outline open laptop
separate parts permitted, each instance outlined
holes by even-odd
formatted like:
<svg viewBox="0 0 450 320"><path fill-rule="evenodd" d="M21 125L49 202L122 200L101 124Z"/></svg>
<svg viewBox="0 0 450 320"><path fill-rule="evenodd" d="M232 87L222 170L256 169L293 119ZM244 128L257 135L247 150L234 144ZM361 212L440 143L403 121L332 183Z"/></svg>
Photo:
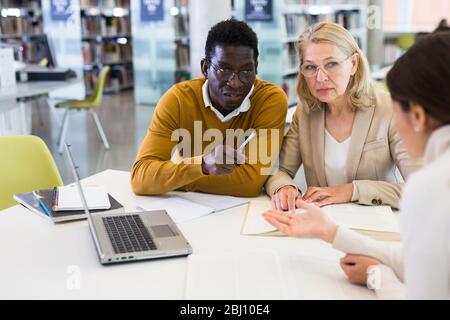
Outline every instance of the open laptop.
<svg viewBox="0 0 450 320"><path fill-rule="evenodd" d="M165 210L127 213L110 213L106 212L90 213L76 167L68 144L65 144L65 148L80 196L99 258L102 264L109 264L123 262L180 256L185 256L192 253L192 248L181 232Z"/></svg>

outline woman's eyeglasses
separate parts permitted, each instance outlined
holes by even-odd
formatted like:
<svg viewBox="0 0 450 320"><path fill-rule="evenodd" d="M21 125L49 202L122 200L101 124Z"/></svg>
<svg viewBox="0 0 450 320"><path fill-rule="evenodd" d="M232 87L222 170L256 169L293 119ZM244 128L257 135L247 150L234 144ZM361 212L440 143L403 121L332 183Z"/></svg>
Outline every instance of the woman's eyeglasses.
<svg viewBox="0 0 450 320"><path fill-rule="evenodd" d="M306 78L316 77L319 70L320 69L328 76L332 76L338 74L342 69L342 64L351 57L353 56L351 55L341 61L331 61L322 66L320 66L312 64L303 64L301 67L301 72Z"/></svg>

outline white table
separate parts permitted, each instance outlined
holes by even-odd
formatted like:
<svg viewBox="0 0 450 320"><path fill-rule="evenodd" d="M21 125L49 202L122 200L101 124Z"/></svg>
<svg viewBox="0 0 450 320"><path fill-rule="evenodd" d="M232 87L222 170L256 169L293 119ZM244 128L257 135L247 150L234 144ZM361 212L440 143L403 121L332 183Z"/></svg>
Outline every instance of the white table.
<svg viewBox="0 0 450 320"><path fill-rule="evenodd" d="M7 87L0 87L0 101L5 100L16 99L31 98L36 96L45 95L52 91L76 84L80 82L80 79L71 79L64 81L37 81L21 82L17 82L15 86Z"/></svg>
<svg viewBox="0 0 450 320"><path fill-rule="evenodd" d="M184 299L187 257L103 266L99 263L86 220L56 225L20 206L15 206L0 212L0 299L26 298L41 299ZM338 259L343 255L319 240L301 240L284 237L278 238L241 236L240 230L246 206L242 206L178 225L191 244L195 254L211 254L245 250L264 249L291 254L301 254L308 257L324 259L334 262L338 269ZM136 202L151 201L151 198L134 196L129 185L130 176L129 172L108 170L82 180L88 183L105 185L109 192L130 211L135 211ZM373 294L366 288L355 288L347 282L343 273L337 281L342 288L352 287L351 292L358 292L350 298L372 298ZM306 289L314 297L320 296L322 288L315 286ZM80 282L72 282L77 276Z"/></svg>
<svg viewBox="0 0 450 320"><path fill-rule="evenodd" d="M63 81L41 81L17 82L15 86L7 87L0 87L0 124L9 128L3 128L5 132L2 133L2 128L0 127L0 135L5 134L31 134L31 112L27 112L27 100L36 98L40 96L44 96L55 90L64 88L81 83L81 78L76 78Z"/></svg>

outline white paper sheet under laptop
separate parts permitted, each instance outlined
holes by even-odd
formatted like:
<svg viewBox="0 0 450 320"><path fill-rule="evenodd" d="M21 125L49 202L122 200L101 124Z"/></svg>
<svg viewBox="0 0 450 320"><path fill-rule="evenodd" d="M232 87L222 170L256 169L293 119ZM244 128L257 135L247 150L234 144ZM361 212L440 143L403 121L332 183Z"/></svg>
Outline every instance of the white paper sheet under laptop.
<svg viewBox="0 0 450 320"><path fill-rule="evenodd" d="M75 180L83 205L88 221L89 226L97 251L100 261L103 264L171 257L188 255L192 253L192 249L188 242L169 215L163 210L142 212L120 213L110 213L106 212L90 213L87 204L74 161L68 145L66 143L65 148Z"/></svg>
<svg viewBox="0 0 450 320"><path fill-rule="evenodd" d="M350 203L348 204L340 204L323 207L322 210L334 221L339 225L353 230L379 240L392 241L400 241L400 226L399 215L393 212L389 206L364 206ZM283 234L264 220L262 214L271 208L272 204L268 197L261 197L250 201L247 212L244 218L242 227L241 234L246 235L275 236L279 236ZM302 214L303 210L297 208L297 213Z"/></svg>
<svg viewBox="0 0 450 320"><path fill-rule="evenodd" d="M327 259L308 257L297 254L280 253L270 250L254 250L215 254L198 254L189 256L186 281L185 299L192 300L261 300L294 299L375 299L374 293L365 287L353 285L349 282L340 267L338 259Z"/></svg>
<svg viewBox="0 0 450 320"><path fill-rule="evenodd" d="M215 212L219 212L249 203L248 199L229 196L216 195L203 193L174 191L166 194L167 198L143 204L139 204L137 207L142 210L146 211L151 210L166 210L173 220L177 223L183 223Z"/></svg>

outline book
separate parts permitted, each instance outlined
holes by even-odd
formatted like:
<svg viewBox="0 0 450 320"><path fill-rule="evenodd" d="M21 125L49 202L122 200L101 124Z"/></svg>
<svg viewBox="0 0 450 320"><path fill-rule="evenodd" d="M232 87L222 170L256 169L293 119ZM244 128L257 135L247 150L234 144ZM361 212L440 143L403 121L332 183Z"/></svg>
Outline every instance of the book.
<svg viewBox="0 0 450 320"><path fill-rule="evenodd" d="M29 210L56 223L80 220L87 219L84 210L60 211L56 211L52 210L53 199L55 193L54 189L36 190L37 195L38 195L50 214L50 217L41 206L35 195L31 192L23 193L14 195L14 199ZM108 194L108 197L111 204L110 209L106 211L111 213L123 211L123 207L115 198ZM90 210L92 213L105 211L106 210Z"/></svg>
<svg viewBox="0 0 450 320"><path fill-rule="evenodd" d="M398 214L394 213L389 206L365 206L351 203L339 204L327 206L322 208L326 215L340 226L348 228L378 240L387 241L400 241L400 224ZM242 235L262 236L285 236L262 217L263 213L271 208L272 204L268 197L261 197L253 200L249 203L246 215L244 217L241 232ZM297 213L300 214L305 210L297 209Z"/></svg>
<svg viewBox="0 0 450 320"><path fill-rule="evenodd" d="M243 205L248 203L248 199L229 196L216 195L203 193L191 192L183 192L176 191L168 193L164 198L157 198L158 200L152 202L148 202L138 205L137 208L141 210L147 211L164 209L176 223L183 223L216 212L220 212L232 208Z"/></svg>

